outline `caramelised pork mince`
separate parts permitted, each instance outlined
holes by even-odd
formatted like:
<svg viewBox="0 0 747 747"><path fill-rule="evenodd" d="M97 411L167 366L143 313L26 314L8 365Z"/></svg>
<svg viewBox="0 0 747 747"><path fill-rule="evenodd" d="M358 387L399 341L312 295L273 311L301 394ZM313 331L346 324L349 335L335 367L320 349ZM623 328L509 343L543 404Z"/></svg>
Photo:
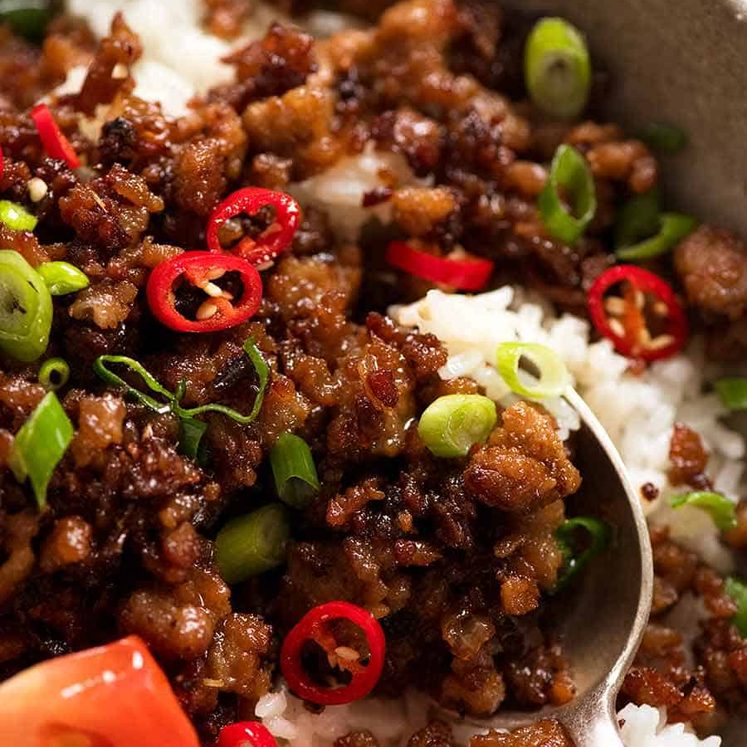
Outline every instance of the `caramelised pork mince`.
<svg viewBox="0 0 747 747"><path fill-rule="evenodd" d="M677 132L659 128L658 139L629 137L620 126L586 119L590 94L598 98L581 33L562 21L504 13L496 4L457 0L342 1L351 28L318 40L301 28L341 22L310 3L255 7L243 0L189 1L172 19L223 77L189 80L192 61L159 47L137 1L112 18L106 37L97 12L48 18L36 10L0 16L0 744L272 747L275 737L306 745L299 723L309 712L379 696L400 705L418 691L453 713L486 718L503 709L535 710L570 703L575 693L572 664L551 632L552 595L573 592L574 577L604 547L611 529L592 516L573 522L573 497L583 483L573 458L574 428L560 397L594 345L618 377L645 379L684 357L692 326L722 359L745 359L747 251L737 236L661 210L654 144L670 145ZM746 704L747 588L736 577L727 581L658 523L652 531L657 571L654 616L619 705L665 707L671 721L693 723L703 735ZM470 317L453 319L457 330L428 331L439 293L494 291L509 282L528 288L557 312L570 312L557 323L584 330L583 352L556 354L522 329L542 327L540 307L526 308L525 323L502 337L471 336ZM709 514L734 553L744 552L747 509L736 507L711 469L708 450L695 428L676 423L657 484L645 482L644 500L659 501L660 490L677 487L671 517ZM470 744L470 747L571 747L560 723L546 719L513 732L467 736L421 710L406 733L378 734L346 718L322 738L338 747L373 747L406 739L409 746ZM59 695L108 671L98 687L113 702L131 702L141 716L104 721L96 686L71 702ZM693 643L666 614L701 598L702 628ZM716 385L726 408L747 408L747 382L736 375ZM741 455L733 440L712 468L733 471ZM559 55L566 79L547 74L547 56ZM49 682L45 695L27 696L37 677ZM431 292L423 305L386 312ZM520 360L533 362L537 378L519 372ZM250 27L261 23L262 35L250 40Z"/></svg>

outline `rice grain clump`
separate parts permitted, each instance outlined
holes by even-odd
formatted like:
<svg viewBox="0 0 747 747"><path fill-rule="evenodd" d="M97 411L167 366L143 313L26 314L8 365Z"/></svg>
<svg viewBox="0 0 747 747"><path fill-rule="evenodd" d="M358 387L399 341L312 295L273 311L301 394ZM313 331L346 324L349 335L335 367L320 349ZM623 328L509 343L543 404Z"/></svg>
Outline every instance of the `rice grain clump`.
<svg viewBox="0 0 747 747"><path fill-rule="evenodd" d="M231 81L233 73L232 68L221 60L235 48L235 40L226 40L207 32L202 26L203 3L198 0L168 0L161 2L145 0L65 0L68 13L86 20L97 37L106 37L115 13L122 12L130 28L139 36L144 48L144 57L132 67L132 73L136 80L135 95L147 101L159 101L165 113L171 116L183 116L189 112L187 104L194 95L207 92L208 88ZM252 12L239 29L241 42L262 37L272 21L283 21L286 17L276 8L271 8L262 2L255 2ZM88 66L76 66L69 71L67 79L56 93L71 93L79 91ZM169 31L168 43L164 43L164 29Z"/></svg>
<svg viewBox="0 0 747 747"><path fill-rule="evenodd" d="M720 737L711 737L701 740L683 724L676 724L666 725L666 712L662 709L657 709L647 705L637 706L631 703L619 712L618 716L622 725L621 730L623 739L627 747L719 747L721 743Z"/></svg>

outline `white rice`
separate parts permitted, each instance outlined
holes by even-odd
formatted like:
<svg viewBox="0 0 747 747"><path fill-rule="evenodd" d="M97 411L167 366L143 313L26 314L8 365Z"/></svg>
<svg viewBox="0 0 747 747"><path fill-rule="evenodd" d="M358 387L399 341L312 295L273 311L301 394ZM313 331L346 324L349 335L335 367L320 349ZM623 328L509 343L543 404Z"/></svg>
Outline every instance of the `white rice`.
<svg viewBox="0 0 747 747"><path fill-rule="evenodd" d="M362 202L365 194L379 187L391 186L394 180L397 187L415 184L423 184L423 180L416 180L404 157L398 153L376 152L372 143L367 145L361 154L341 158L327 170L304 181L291 186L290 191L305 208L312 205L328 212L332 229L343 239L356 240L362 224L375 217L384 223L391 222L391 205L387 202L377 206L364 208Z"/></svg>
<svg viewBox="0 0 747 747"><path fill-rule="evenodd" d="M204 10L201 0L66 0L67 12L85 19L98 37L108 35L113 15L121 10L129 26L139 35L144 47L143 58L131 69L138 85L134 93L147 100L160 101L166 114L177 117L186 114L188 101L196 94L203 93L212 86L232 80L233 69L221 61L231 50L254 39L262 37L273 20L287 20L279 10L261 2L255 2L252 14L244 26L240 38L227 42L208 33L202 28L201 19ZM67 93L78 91L85 75L85 67L75 67L69 73L68 78L58 90ZM168 43L164 44L164 32L168 32Z"/></svg>
<svg viewBox="0 0 747 747"><path fill-rule="evenodd" d="M667 504L675 489L667 480L669 442L674 422L685 422L700 433L711 454L710 468L717 488L735 501L744 483L745 440L721 422L723 410L715 396L702 393L711 375L697 340L686 353L656 364L637 377L628 372L626 359L616 354L607 340L590 344L588 323L568 315L557 317L546 304L517 289L507 287L477 296L448 295L434 290L416 304L391 310L398 322L437 335L446 345L450 356L440 373L444 379L471 375L495 401L508 404L514 399L493 365L497 343L510 340L541 342L553 348L565 361L581 393L607 429L621 453L635 485L651 482L662 491L659 500L645 506L651 521L670 524L674 538L693 549L721 571L728 571L733 564L708 516L697 509L672 510ZM232 48L262 35L272 19L282 20L277 10L258 3L240 38L231 44L207 34L200 25L201 0L67 0L68 11L85 18L98 36L107 34L114 12L122 10L129 25L142 37L145 54L133 69L139 97L160 102L170 116L184 115L191 97L231 78L231 69L219 60ZM430 705L426 696L412 692L397 701L368 700L346 706L331 707L315 716L283 688L260 699L255 713L275 736L296 747L324 747L353 729L370 729L383 744L399 745L428 721ZM385 222L390 219L388 206L363 209L361 197L394 175L400 185L417 183L402 156L367 150L358 156L346 157L325 172L291 188L303 205L314 204L328 211L334 228L345 238L355 239L361 225L373 215ZM682 724L667 725L665 712L650 707L629 705L619 713L626 747L718 747L722 741L717 736L701 741ZM310 29L324 36L342 28L348 21L335 13L319 12L307 18ZM564 437L579 426L575 412L561 399L549 403ZM695 634L703 609L699 601L690 597L673 612ZM86 69L74 68L59 91L79 91ZM88 124L93 135L106 114L105 110ZM465 726L457 729L457 739L465 743L469 735ZM169 31L169 45L162 44L164 29Z"/></svg>
<svg viewBox="0 0 747 747"><path fill-rule="evenodd" d="M666 714L664 709L657 709L647 705L637 706L631 704L622 709L618 715L623 724L621 728L622 736L626 745L634 745L638 747L719 747L722 740L718 737L710 737L704 740L699 740L685 724L666 725Z"/></svg>

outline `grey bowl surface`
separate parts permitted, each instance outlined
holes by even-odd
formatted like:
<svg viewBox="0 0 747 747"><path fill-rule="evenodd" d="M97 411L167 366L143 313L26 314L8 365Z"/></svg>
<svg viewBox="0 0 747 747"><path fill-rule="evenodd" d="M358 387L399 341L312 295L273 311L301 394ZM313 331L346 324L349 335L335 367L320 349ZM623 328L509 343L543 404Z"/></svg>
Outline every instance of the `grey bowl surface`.
<svg viewBox="0 0 747 747"><path fill-rule="evenodd" d="M747 0L501 0L504 6L561 15L572 20L588 34L593 54L609 69L612 79L608 111L610 118L634 128L652 121L663 121L683 127L691 141L685 153L665 160L662 172L665 188L677 207L747 236Z"/></svg>

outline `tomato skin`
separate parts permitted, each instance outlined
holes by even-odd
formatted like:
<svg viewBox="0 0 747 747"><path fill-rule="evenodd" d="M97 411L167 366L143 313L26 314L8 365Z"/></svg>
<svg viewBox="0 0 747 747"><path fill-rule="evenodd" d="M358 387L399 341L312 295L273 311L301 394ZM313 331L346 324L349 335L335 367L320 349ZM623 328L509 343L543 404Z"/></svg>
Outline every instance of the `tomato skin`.
<svg viewBox="0 0 747 747"><path fill-rule="evenodd" d="M199 747L200 743L189 720L182 710L164 674L140 638L132 636L104 646L49 660L24 671L0 685L0 744L21 747L135 747Z"/></svg>

